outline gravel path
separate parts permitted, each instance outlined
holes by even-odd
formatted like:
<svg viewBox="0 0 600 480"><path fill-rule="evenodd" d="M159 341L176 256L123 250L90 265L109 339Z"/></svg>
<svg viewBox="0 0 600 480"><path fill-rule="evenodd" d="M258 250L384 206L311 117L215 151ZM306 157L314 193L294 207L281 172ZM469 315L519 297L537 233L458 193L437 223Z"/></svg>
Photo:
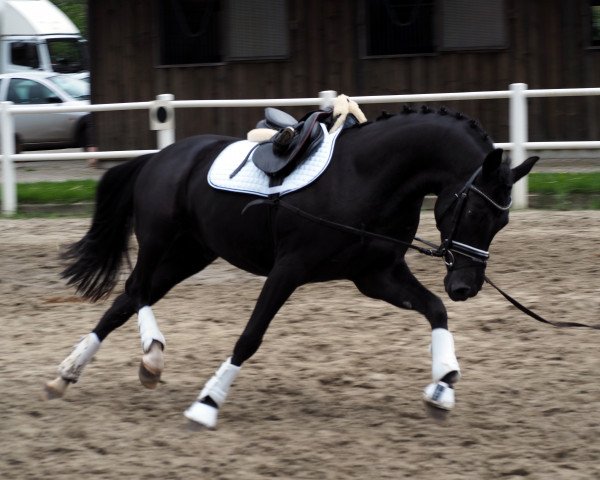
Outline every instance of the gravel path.
<svg viewBox="0 0 600 480"><path fill-rule="evenodd" d="M167 341L164 380L155 390L145 390L136 379L141 350L135 317L108 338L80 381L69 388L64 400L40 401L43 382L55 378L57 366L80 337L91 329L111 302L83 303L60 277L59 246L81 238L88 225L88 219L4 219L0 221L0 306L3 330L0 341L0 477L4 480L42 479L63 480L180 479L247 480L282 479L362 480L366 479L459 480L598 480L600 476L600 384L599 331L554 328L525 317L488 286L469 302L449 302L443 291L443 263L409 254L408 262L421 282L445 299L464 376L457 386L457 406L443 423L429 417L421 401L421 391L430 379L429 328L421 315L361 296L349 281L307 285L297 291L275 318L258 353L243 367L222 410L217 431L191 431L182 413L233 347L251 311L263 281L219 261L177 286L153 308ZM524 303L551 320L597 323L600 312L598 296L600 212L544 212L529 210L511 214L511 222L493 243L488 275ZM424 238L437 238L432 213L424 213L419 232Z"/></svg>

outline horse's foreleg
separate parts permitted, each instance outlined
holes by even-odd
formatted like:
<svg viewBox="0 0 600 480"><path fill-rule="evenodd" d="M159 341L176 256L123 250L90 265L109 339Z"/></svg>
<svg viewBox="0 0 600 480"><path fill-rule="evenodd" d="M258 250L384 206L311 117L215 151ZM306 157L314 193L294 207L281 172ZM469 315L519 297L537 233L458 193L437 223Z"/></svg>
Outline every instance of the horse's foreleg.
<svg viewBox="0 0 600 480"><path fill-rule="evenodd" d="M449 410L453 408L455 403L455 398L453 386L460 378L460 368L455 353L453 336L447 329L441 328L434 328L431 333L432 381L424 390L424 400L428 403L438 408Z"/></svg>
<svg viewBox="0 0 600 480"><path fill-rule="evenodd" d="M445 307L441 299L424 287L414 276L404 261L400 261L394 265L382 270L368 273L354 279L355 283L361 292L370 297L384 300L398 307L417 311L425 316L431 325L432 333L431 353L432 359L432 383L427 386L424 392L424 400L434 406L449 411L455 404L453 385L460 377L460 369L455 354L452 334L448 331L447 314Z"/></svg>
<svg viewBox="0 0 600 480"><path fill-rule="evenodd" d="M241 367L231 364L231 357L224 361L214 375L206 382L197 399L184 413L185 417L192 421L209 428L215 428L217 423L218 410L224 403L229 392L230 387L237 376Z"/></svg>
<svg viewBox="0 0 600 480"><path fill-rule="evenodd" d="M247 326L236 343L232 356L224 362L211 379L207 382L196 400L184 413L187 418L209 428L215 428L217 423L218 411L225 401L232 383L238 375L241 365L257 351L273 317L301 282L302 274L302 269L295 269L290 266L279 265L274 268L265 282Z"/></svg>

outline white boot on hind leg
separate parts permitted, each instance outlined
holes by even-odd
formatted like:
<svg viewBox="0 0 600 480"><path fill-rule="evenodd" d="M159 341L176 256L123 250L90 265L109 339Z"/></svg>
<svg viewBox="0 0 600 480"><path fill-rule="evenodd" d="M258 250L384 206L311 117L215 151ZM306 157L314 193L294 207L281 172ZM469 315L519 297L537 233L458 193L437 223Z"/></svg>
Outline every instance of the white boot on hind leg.
<svg viewBox="0 0 600 480"><path fill-rule="evenodd" d="M59 365L58 372L61 377L71 383L76 383L78 380L84 368L98 351L100 347L101 343L97 335L92 332L84 337L76 346L69 356Z"/></svg>
<svg viewBox="0 0 600 480"><path fill-rule="evenodd" d="M451 410L455 404L455 394L452 385L441 380L447 375L451 373L455 373L453 380L455 383L460 377L460 368L455 354L454 343L452 335L448 330L440 328L432 330L431 356L432 354L432 376L433 382L425 388L423 396L424 401L433 406L445 410Z"/></svg>
<svg viewBox="0 0 600 480"><path fill-rule="evenodd" d="M152 343L148 352L143 355L138 372L139 379L143 386L150 389L155 389L160 380L162 372L164 369L164 362L163 347L161 343L155 340Z"/></svg>
<svg viewBox="0 0 600 480"><path fill-rule="evenodd" d="M139 378L141 383L147 388L153 389L157 386L164 368L164 359L163 350L166 343L165 339L159 329L152 310L149 306L145 306L138 311L138 325L142 348L144 354L142 358L139 370Z"/></svg>
<svg viewBox="0 0 600 480"><path fill-rule="evenodd" d="M184 416L190 420L196 422L209 428L215 428L217 423L218 411L225 401L231 386L233 382L239 373L241 367L233 365L230 357L224 362L213 376L205 385L199 395L197 400L184 412ZM217 406L217 407L202 402L209 396Z"/></svg>
<svg viewBox="0 0 600 480"><path fill-rule="evenodd" d="M84 337L75 347L69 356L62 361L58 368L59 375L55 380L46 383L45 389L47 398L49 399L63 396L69 383L76 383L79 379L84 368L98 351L100 347L101 343L99 339L95 333L90 333Z"/></svg>
<svg viewBox="0 0 600 480"><path fill-rule="evenodd" d="M166 345L166 341L157 324L156 319L150 306L144 306L138 312L138 327L140 335L141 345L145 354L149 351L153 341L156 341L163 345L163 349Z"/></svg>

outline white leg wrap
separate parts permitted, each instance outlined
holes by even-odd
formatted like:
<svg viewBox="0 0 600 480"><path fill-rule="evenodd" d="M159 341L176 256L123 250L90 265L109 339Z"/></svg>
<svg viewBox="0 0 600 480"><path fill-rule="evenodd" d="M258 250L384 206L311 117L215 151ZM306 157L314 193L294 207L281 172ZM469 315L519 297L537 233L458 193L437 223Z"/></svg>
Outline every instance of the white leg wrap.
<svg viewBox="0 0 600 480"><path fill-rule="evenodd" d="M447 374L453 371L457 372L460 379L460 368L455 353L453 337L451 333L447 330L442 328L437 328L432 330L431 354L432 356L432 376L433 382L438 382Z"/></svg>
<svg viewBox="0 0 600 480"><path fill-rule="evenodd" d="M84 368L100 348L101 342L95 333L90 333L83 338L76 346L69 356L65 358L58 368L58 373L63 379L73 383L77 382Z"/></svg>
<svg viewBox="0 0 600 480"><path fill-rule="evenodd" d="M213 377L207 382L199 395L197 400L184 412L184 416L188 419L210 428L215 428L217 423L218 409L213 406L200 402L208 396L221 408L227 396L230 387L240 371L240 367L231 364L231 356L222 364Z"/></svg>
<svg viewBox="0 0 600 480"><path fill-rule="evenodd" d="M138 325L141 341L141 345L144 353L148 352L153 341L157 341L162 344L164 349L166 344L165 339L159 329L154 315L150 306L143 306L138 312Z"/></svg>
<svg viewBox="0 0 600 480"><path fill-rule="evenodd" d="M424 400L429 404L444 410L452 410L455 404L455 396L454 389L450 387L447 383L439 381L441 382L431 383L425 388L423 396Z"/></svg>
<svg viewBox="0 0 600 480"><path fill-rule="evenodd" d="M199 395L197 399L201 400L208 396L220 407L224 403L230 388L233 382L239 373L241 367L231 364L231 357L229 357L220 367L217 371L206 383Z"/></svg>

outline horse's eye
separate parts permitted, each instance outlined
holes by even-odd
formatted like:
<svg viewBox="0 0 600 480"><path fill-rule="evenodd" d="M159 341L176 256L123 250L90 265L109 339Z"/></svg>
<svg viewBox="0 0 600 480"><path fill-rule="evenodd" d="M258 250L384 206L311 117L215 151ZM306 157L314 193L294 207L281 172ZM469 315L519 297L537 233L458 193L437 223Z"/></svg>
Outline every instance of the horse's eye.
<svg viewBox="0 0 600 480"><path fill-rule="evenodd" d="M483 211L476 209L468 208L466 211L466 217L475 222L479 221L483 221L487 218Z"/></svg>

